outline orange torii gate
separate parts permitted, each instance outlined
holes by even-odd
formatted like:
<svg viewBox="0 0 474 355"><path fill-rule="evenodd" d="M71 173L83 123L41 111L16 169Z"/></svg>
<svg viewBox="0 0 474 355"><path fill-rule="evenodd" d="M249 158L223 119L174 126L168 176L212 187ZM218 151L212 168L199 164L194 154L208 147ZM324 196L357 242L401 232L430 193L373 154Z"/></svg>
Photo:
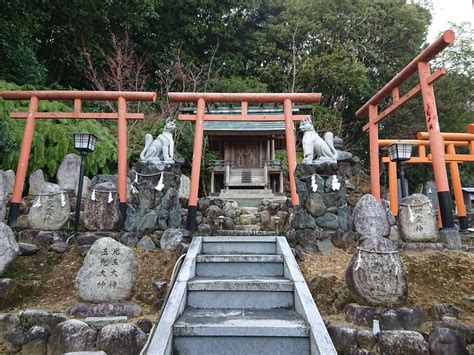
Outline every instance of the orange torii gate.
<svg viewBox="0 0 474 355"><path fill-rule="evenodd" d="M188 207L187 229L194 232L196 227L196 216L199 184L200 168L202 157L203 135L204 120L215 121L224 121L228 120L237 121L285 121L285 132L291 195L291 201L293 205L299 205L299 199L297 194L294 173L296 166L296 156L294 122L308 116L298 116L292 114L292 103L316 103L320 101L321 97L321 93L206 93L179 93L177 92L168 94L171 101L176 102L185 102L197 104L196 115L179 114L178 120L195 121L195 130L190 193ZM229 103L236 102L241 103L241 115L229 115L205 114L205 108L207 103ZM248 103L279 103L283 104L283 115L279 114L248 114Z"/></svg>
<svg viewBox="0 0 474 355"><path fill-rule="evenodd" d="M118 166L117 189L120 202L119 206L121 214L121 227L126 219L127 195L127 120L141 120L145 117L143 113L127 113L127 101L155 101L157 95L153 92L94 91L0 91L0 97L6 100L29 100L29 107L27 112L12 112L9 117L26 119L26 124L24 130L12 197L10 204L10 209L7 223L11 226L15 224L18 214L22 198L22 194L29 160L36 119L109 119L118 121ZM38 112L39 100L66 100L74 102L74 112ZM81 112L83 100L98 101L117 101L118 112L109 113Z"/></svg>
<svg viewBox="0 0 474 355"><path fill-rule="evenodd" d="M445 157L446 163L449 163L451 179L458 217L461 230L466 230L468 226L467 214L464 202L458 164L465 162L474 162L474 124L468 124L468 133L440 133L444 140L444 144L446 151ZM428 132L418 132L416 141L408 139L400 140L380 139L378 142L379 147L384 147L397 142L411 143L418 146L418 155L405 162L409 164L431 164L434 156L426 153L426 147L430 145ZM396 162L391 161L388 157L383 157L382 162L388 164L388 169L390 200L390 209L393 215L398 215L398 204L397 171ZM460 154L456 152L456 147L469 147L469 154Z"/></svg>
<svg viewBox="0 0 474 355"><path fill-rule="evenodd" d="M435 179L438 196L439 207L443 228L454 229L454 220L451 208L451 200L445 161L444 143L440 131L433 84L439 78L447 72L444 66L431 74L429 62L455 40L455 34L452 30L448 30L440 37L425 49L404 68L399 73L356 112L356 117L362 117L368 114L369 122L363 127L364 131L369 130L371 180L371 194L380 201L380 179L378 132L378 124L421 91L423 101L426 124L428 131ZM417 72L420 83L410 90L405 95L400 96L399 87ZM378 107L389 95L392 99L391 105L382 112L378 114Z"/></svg>

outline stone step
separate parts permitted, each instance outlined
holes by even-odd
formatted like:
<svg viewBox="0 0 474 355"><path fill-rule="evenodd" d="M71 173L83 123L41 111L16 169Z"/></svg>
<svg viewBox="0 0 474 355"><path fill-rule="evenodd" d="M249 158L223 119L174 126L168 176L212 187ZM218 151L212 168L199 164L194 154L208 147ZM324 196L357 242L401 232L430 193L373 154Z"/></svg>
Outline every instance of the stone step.
<svg viewBox="0 0 474 355"><path fill-rule="evenodd" d="M240 236L238 237L207 237L203 238L203 242L202 253L205 254L276 254L276 237L244 237Z"/></svg>
<svg viewBox="0 0 474 355"><path fill-rule="evenodd" d="M240 255L236 254L228 255L219 255L201 254L196 257L196 276L214 276L212 277L226 276L230 277L237 276L283 276L284 269L283 258L281 255L250 255L246 254Z"/></svg>
<svg viewBox="0 0 474 355"><path fill-rule="evenodd" d="M284 309L274 310L223 309L187 309L179 319L175 323L173 329L174 336L219 336L223 337L230 336L279 337L284 336L291 337L308 337L309 333L309 328L304 319L297 313L293 310Z"/></svg>
<svg viewBox="0 0 474 355"><path fill-rule="evenodd" d="M284 278L270 277L240 277L236 278L208 277L197 277L188 282L188 292L187 303L188 307L197 308L221 308L230 309L234 308L249 309L267 309L290 308L294 306L293 282Z"/></svg>

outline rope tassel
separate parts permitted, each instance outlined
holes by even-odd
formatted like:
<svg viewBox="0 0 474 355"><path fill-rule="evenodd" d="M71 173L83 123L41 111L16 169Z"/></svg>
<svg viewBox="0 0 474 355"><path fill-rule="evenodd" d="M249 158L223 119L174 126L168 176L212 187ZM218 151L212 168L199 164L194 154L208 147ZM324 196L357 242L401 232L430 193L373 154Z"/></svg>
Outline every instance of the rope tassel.
<svg viewBox="0 0 474 355"><path fill-rule="evenodd" d="M65 195L64 193L61 193L61 205L63 208L66 204Z"/></svg>
<svg viewBox="0 0 474 355"><path fill-rule="evenodd" d="M113 201L112 191L109 191L108 198L108 204L112 203Z"/></svg>
<svg viewBox="0 0 474 355"><path fill-rule="evenodd" d="M97 201L96 197L96 193L95 190L92 190L92 193L90 199L93 201Z"/></svg>
<svg viewBox="0 0 474 355"><path fill-rule="evenodd" d="M358 270L360 267L362 263L361 252L360 248L358 251L358 257L356 262L356 266L355 270Z"/></svg>
<svg viewBox="0 0 474 355"><path fill-rule="evenodd" d="M155 188L158 191L162 191L164 187L163 178L164 174L162 171L161 176Z"/></svg>

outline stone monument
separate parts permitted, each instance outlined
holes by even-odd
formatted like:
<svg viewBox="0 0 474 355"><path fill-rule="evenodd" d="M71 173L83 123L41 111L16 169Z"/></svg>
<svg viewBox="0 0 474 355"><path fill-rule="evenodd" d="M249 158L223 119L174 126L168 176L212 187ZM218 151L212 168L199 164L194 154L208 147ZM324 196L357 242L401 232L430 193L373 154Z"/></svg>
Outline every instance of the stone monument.
<svg viewBox="0 0 474 355"><path fill-rule="evenodd" d="M105 237L97 240L92 246L85 257L83 265L76 276L75 282L75 286L80 298L85 301L94 302L110 302L123 301L129 298L135 283L138 273L138 264L133 253L129 248L109 237Z"/></svg>
<svg viewBox="0 0 474 355"><path fill-rule="evenodd" d="M422 194L414 194L401 200L399 204L398 223L400 233L403 240L407 242L432 242L437 240L437 225L436 216L433 207L429 198Z"/></svg>

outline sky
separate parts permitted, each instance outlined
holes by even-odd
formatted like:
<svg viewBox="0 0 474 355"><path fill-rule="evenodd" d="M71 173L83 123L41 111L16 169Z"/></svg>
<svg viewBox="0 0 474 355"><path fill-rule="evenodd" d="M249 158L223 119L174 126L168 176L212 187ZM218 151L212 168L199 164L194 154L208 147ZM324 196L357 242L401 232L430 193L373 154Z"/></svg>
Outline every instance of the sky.
<svg viewBox="0 0 474 355"><path fill-rule="evenodd" d="M432 24L429 29L427 41L430 42L437 38L438 34L442 31L449 29L449 22L459 23L464 22L471 22L474 28L474 0L431 0L433 8L432 15L433 17Z"/></svg>

